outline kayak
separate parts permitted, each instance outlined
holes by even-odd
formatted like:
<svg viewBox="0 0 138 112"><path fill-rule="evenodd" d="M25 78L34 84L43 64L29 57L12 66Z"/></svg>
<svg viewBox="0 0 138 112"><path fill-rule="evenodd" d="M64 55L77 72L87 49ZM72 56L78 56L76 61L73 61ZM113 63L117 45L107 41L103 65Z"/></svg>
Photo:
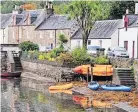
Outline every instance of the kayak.
<svg viewBox="0 0 138 112"><path fill-rule="evenodd" d="M120 85L110 84L112 85L101 85L101 88L105 90L112 91L119 91L130 92L131 91L131 87Z"/></svg>
<svg viewBox="0 0 138 112"><path fill-rule="evenodd" d="M72 90L49 90L50 93L63 93L72 95Z"/></svg>
<svg viewBox="0 0 138 112"><path fill-rule="evenodd" d="M96 90L98 89L100 85L97 83L99 82L93 81L89 83L88 86L89 89Z"/></svg>
<svg viewBox="0 0 138 112"><path fill-rule="evenodd" d="M64 90L69 89L73 87L73 84L71 83L69 84L59 85L55 86L51 86L50 85L49 90Z"/></svg>
<svg viewBox="0 0 138 112"><path fill-rule="evenodd" d="M112 76L113 74L113 69L112 65L93 65L95 66L91 68L91 65L80 65L82 66L78 66L73 69L73 72L80 74L82 74L87 75L89 70L89 74L91 74L95 76Z"/></svg>

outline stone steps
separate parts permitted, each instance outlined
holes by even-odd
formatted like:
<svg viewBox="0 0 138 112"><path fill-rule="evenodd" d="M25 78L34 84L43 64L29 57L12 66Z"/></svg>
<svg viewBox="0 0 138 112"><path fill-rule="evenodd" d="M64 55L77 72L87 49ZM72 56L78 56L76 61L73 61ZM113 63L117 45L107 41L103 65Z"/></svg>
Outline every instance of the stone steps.
<svg viewBox="0 0 138 112"><path fill-rule="evenodd" d="M116 68L115 71L116 75L118 75L120 82L121 86L122 85L128 86L135 87L135 82L133 74L134 73L130 70L132 69L124 68L120 68L122 69Z"/></svg>

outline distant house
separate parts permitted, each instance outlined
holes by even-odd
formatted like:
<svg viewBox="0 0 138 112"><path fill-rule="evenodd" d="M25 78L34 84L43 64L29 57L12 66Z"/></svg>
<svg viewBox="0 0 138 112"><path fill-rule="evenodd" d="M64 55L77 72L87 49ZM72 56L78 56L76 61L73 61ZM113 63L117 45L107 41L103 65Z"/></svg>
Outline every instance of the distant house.
<svg viewBox="0 0 138 112"><path fill-rule="evenodd" d="M41 51L45 50L48 46L49 47L52 49L58 46L58 40L59 34L63 34L68 38L68 42L66 45L67 48L70 48L70 38L78 28L76 27L78 27L75 23L74 21L70 20L69 21L67 16L59 15L54 14L53 6L52 5L48 5L46 8L39 10L31 10L25 11L20 14L17 12L11 15L13 16L12 21L13 21L11 25L9 25L9 33L10 37L8 41L10 43L20 43L24 41L30 41L38 44ZM17 19L18 16L18 21ZM16 16L16 20L15 18Z"/></svg>
<svg viewBox="0 0 138 112"><path fill-rule="evenodd" d="M127 14L127 16L126 16L128 19L128 25L126 29L126 27L122 27L118 29L118 30L119 46L121 47L125 47L128 52L130 56L130 58L138 58L138 14Z"/></svg>
<svg viewBox="0 0 138 112"><path fill-rule="evenodd" d="M9 14L1 14L0 17L1 15L0 29L0 38L1 36L0 40L0 44L7 44L8 42L9 37L8 32L8 25L10 25L12 21L12 14L11 13Z"/></svg>
<svg viewBox="0 0 138 112"><path fill-rule="evenodd" d="M106 52L108 48L111 47L117 47L118 45L118 29L122 24L122 20L120 19L118 20L109 20L97 21L94 25L92 29L88 38L87 45L100 46L101 46L103 49L104 47ZM71 48L74 49L76 47L82 47L82 36L80 28L72 37L71 40Z"/></svg>

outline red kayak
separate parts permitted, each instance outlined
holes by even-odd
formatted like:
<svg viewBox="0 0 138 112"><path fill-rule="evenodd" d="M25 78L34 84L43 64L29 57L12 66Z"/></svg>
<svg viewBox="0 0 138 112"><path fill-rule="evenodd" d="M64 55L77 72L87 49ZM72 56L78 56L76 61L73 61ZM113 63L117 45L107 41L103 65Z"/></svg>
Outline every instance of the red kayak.
<svg viewBox="0 0 138 112"><path fill-rule="evenodd" d="M1 77L20 77L21 75L21 71L17 71L15 72L9 72L1 73Z"/></svg>

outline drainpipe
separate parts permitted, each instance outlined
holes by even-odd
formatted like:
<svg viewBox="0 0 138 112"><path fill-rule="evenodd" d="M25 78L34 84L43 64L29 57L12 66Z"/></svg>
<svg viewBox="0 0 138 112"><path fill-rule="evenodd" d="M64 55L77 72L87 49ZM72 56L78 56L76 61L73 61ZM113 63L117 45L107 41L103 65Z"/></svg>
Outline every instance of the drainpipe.
<svg viewBox="0 0 138 112"><path fill-rule="evenodd" d="M4 32L4 28L3 31L3 45L4 43L4 39L5 35Z"/></svg>

